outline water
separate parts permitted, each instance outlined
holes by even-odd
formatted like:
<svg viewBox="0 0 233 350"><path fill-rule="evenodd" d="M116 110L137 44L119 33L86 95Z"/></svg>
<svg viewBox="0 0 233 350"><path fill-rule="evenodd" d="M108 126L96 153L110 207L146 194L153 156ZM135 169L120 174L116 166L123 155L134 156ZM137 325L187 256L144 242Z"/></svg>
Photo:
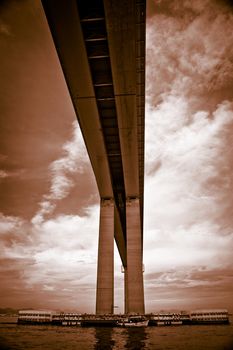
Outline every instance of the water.
<svg viewBox="0 0 233 350"><path fill-rule="evenodd" d="M0 349L3 350L61 350L119 350L128 349L137 350L135 349L176 350L233 350L233 324L227 325L211 325L164 327L130 328L91 328L73 327L51 326L31 326L0 323Z"/></svg>

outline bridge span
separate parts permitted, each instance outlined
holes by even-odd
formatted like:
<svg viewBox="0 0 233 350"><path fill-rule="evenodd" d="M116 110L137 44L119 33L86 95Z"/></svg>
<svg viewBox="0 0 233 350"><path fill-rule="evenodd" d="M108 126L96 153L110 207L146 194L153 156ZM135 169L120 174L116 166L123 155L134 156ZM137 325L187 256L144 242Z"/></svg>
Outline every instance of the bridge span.
<svg viewBox="0 0 233 350"><path fill-rule="evenodd" d="M145 108L145 28L146 0L42 0L42 2L66 81L96 179L100 197L100 217L97 280L96 307L96 314L113 313L114 309L114 266L113 255L115 239L124 268L125 282L125 313L144 313L143 260L143 204L144 182L144 130Z"/></svg>

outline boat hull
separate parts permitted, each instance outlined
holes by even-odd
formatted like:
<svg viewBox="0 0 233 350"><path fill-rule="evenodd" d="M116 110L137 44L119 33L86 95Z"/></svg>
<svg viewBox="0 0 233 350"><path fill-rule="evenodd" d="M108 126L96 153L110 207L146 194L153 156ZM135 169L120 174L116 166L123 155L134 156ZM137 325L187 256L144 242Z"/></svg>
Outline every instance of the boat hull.
<svg viewBox="0 0 233 350"><path fill-rule="evenodd" d="M117 326L124 327L147 327L149 322L149 320L145 320L143 321L135 322L131 321L127 321L119 322L118 321Z"/></svg>

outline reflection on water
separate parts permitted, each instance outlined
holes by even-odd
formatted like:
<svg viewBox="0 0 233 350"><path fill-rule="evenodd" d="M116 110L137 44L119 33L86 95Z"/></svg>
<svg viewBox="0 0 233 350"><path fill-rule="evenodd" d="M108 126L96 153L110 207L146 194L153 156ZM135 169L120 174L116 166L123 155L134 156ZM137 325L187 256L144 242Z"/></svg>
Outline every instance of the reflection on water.
<svg viewBox="0 0 233 350"><path fill-rule="evenodd" d="M127 349L145 349L145 342L147 338L147 336L146 331L144 327L140 328L126 328L127 335L126 348Z"/></svg>
<svg viewBox="0 0 233 350"><path fill-rule="evenodd" d="M103 350L107 349L111 350L114 349L115 342L112 338L113 332L113 328L109 327L105 328L97 327L95 330L96 342L94 350Z"/></svg>
<svg viewBox="0 0 233 350"><path fill-rule="evenodd" d="M96 341L94 349L97 350L104 350L129 349L134 350L141 349L145 349L146 340L147 338L147 334L145 328L100 328L95 328L95 335Z"/></svg>
<svg viewBox="0 0 233 350"><path fill-rule="evenodd" d="M233 350L233 321L228 325L187 326L171 327L150 327L144 328L98 327L94 328L50 326L31 326L0 324L0 350L82 350L144 350L153 350L158 349L169 350L173 349L178 350L205 350L209 349L214 350Z"/></svg>

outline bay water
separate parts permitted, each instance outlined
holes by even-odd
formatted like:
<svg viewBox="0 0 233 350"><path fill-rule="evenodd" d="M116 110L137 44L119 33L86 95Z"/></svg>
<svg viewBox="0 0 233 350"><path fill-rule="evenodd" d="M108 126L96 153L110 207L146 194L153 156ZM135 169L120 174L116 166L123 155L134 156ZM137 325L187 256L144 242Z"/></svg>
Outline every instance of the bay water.
<svg viewBox="0 0 233 350"><path fill-rule="evenodd" d="M7 350L93 350L121 350L126 349L173 350L233 350L233 326L232 322L228 325L192 325L174 326L137 328L99 327L74 327L35 325L18 325L12 322L0 322L0 350Z"/></svg>

